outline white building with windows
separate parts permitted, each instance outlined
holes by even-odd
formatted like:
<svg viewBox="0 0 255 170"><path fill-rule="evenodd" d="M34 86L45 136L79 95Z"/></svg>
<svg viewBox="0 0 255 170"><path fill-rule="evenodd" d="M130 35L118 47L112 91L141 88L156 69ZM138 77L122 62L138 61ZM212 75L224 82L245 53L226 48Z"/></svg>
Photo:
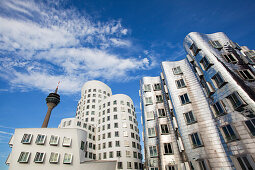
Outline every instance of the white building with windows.
<svg viewBox="0 0 255 170"><path fill-rule="evenodd" d="M146 169L176 169L176 167L188 169L240 169L244 170L255 169L255 137L255 86L254 51L250 50L246 47L241 47L236 43L232 42L224 33L204 34L192 32L185 37L184 43L184 47L187 53L187 58L181 61L167 62L162 62L162 72L157 82L153 82L155 78L145 77L141 80L140 92L143 120L145 148L155 148L153 152L148 152L145 156L146 163L145 164ZM157 103L157 95L152 87L160 82L161 86L161 90L164 100L164 107L168 114L169 124L170 130L168 134L175 134L171 145L174 149L177 142L178 150L174 150L175 164L169 165L161 154L162 148L162 136L164 136L165 129L160 122L160 112L154 109L154 118L149 117L150 111L149 107L156 108ZM154 127L159 130L154 137L150 136L151 121L158 122ZM158 166L152 165L149 161L155 157L155 152L157 152L156 162ZM155 140L154 144L147 142Z"/></svg>
<svg viewBox="0 0 255 170"><path fill-rule="evenodd" d="M9 165L10 170L25 169L63 169L91 169L95 170L136 169L142 169L142 160L140 140L137 120L134 105L132 100L129 96L122 94L112 95L111 89L105 84L99 81L87 81L83 87L81 93L81 98L78 104L75 118L66 118L62 120L58 128L42 128L20 129L16 129L14 134L9 143L13 150L5 163Z"/></svg>

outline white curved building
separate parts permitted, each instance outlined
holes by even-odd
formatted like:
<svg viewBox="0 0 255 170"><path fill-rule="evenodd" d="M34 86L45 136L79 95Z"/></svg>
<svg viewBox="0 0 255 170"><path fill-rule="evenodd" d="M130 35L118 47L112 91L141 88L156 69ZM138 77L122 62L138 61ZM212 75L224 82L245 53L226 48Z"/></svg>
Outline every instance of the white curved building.
<svg viewBox="0 0 255 170"><path fill-rule="evenodd" d="M82 88L81 94L81 98L78 103L76 114L76 118L68 119L63 119L59 127L64 128L77 127L86 130L88 133L86 159L102 160L117 160L117 169L142 169L141 159L142 159L138 124L136 117L134 105L132 100L129 96L122 94L113 95L110 87L99 81L93 80L85 83Z"/></svg>

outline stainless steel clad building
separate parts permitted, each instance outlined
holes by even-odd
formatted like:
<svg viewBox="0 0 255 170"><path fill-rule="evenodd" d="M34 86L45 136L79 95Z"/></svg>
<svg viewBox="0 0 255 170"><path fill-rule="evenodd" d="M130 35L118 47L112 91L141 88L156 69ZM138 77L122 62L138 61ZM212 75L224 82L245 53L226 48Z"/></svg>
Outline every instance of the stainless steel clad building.
<svg viewBox="0 0 255 170"><path fill-rule="evenodd" d="M159 123L154 126L158 130L154 138L154 144L146 142L152 140L149 135L150 121L147 116L149 113L147 108L151 105L157 104L157 94L151 94L152 104L148 103L148 86L155 87L155 82L149 81L156 78L144 77L141 81L140 95L141 97L141 106L143 118L145 149L147 152L145 155L146 165L147 169L174 169L178 168L195 169L251 169L255 168L254 160L255 156L255 113L255 75L254 64L255 52L245 47L241 47L236 43L230 40L224 33L204 34L193 32L184 37L184 47L187 53L187 57L183 60L170 62L162 62L162 72L157 83L160 83L160 87L167 119L171 140L163 141L165 133L165 129L160 120L160 110L154 109L154 120ZM166 142L171 142L172 156L175 159L164 159L168 155ZM156 146L154 151L158 153L156 160L151 152L151 145ZM154 158L158 165L153 165L149 162Z"/></svg>

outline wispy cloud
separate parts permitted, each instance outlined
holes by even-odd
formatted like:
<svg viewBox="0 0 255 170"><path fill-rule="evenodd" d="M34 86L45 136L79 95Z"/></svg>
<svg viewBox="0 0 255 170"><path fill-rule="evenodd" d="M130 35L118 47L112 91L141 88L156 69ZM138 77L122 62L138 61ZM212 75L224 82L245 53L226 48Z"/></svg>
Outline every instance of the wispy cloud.
<svg viewBox="0 0 255 170"><path fill-rule="evenodd" d="M0 131L0 134L13 135L13 133L6 132L4 131Z"/></svg>
<svg viewBox="0 0 255 170"><path fill-rule="evenodd" d="M155 61L152 56L146 56L142 58L127 56L123 53L118 53L116 49L121 48L132 49L132 42L127 37L129 30L123 27L120 20L113 20L106 22L96 22L87 14L81 15L74 7L64 8L58 2L46 3L41 3L30 0L24 1L14 0L4 1L0 1L0 21L1 25L0 30L0 53L1 57L0 72L0 76L10 82L11 86L25 90L32 88L37 88L46 91L53 89L58 81L61 80L61 89L63 93L71 93L80 91L80 88L84 82L90 79L100 79L120 81L126 80L127 81L136 78L132 73L137 70L144 70L149 69L155 66Z"/></svg>

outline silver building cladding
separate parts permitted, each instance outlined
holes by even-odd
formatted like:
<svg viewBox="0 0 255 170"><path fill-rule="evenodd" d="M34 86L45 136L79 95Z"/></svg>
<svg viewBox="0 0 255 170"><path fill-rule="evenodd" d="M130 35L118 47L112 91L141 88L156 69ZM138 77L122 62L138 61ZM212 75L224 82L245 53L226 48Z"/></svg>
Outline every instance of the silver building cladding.
<svg viewBox="0 0 255 170"><path fill-rule="evenodd" d="M140 85L141 106L144 132L145 156L145 168L152 170L165 169L170 170L177 169L240 169L244 170L255 169L255 112L255 70L254 68L255 54L254 50L250 50L244 46L240 47L237 43L231 41L224 33L204 34L193 32L187 35L184 40L184 48L187 53L187 57L181 61L161 62L162 72L160 76L155 78L149 77L145 77L141 80ZM163 103L161 107L168 113L165 116L166 122L162 123L160 115L161 113L157 108L159 104L157 101L159 94L162 95ZM155 92L154 84L160 84L160 92ZM156 130L155 135L151 137L151 129L154 126ZM164 151L168 151L168 146L172 149L171 157ZM166 134L164 123L166 124L169 129ZM148 116L153 109L154 116ZM147 90L151 85L151 91ZM170 145L164 145L166 143L170 143ZM152 150L155 145L156 150ZM167 134L169 138L165 137Z"/></svg>

